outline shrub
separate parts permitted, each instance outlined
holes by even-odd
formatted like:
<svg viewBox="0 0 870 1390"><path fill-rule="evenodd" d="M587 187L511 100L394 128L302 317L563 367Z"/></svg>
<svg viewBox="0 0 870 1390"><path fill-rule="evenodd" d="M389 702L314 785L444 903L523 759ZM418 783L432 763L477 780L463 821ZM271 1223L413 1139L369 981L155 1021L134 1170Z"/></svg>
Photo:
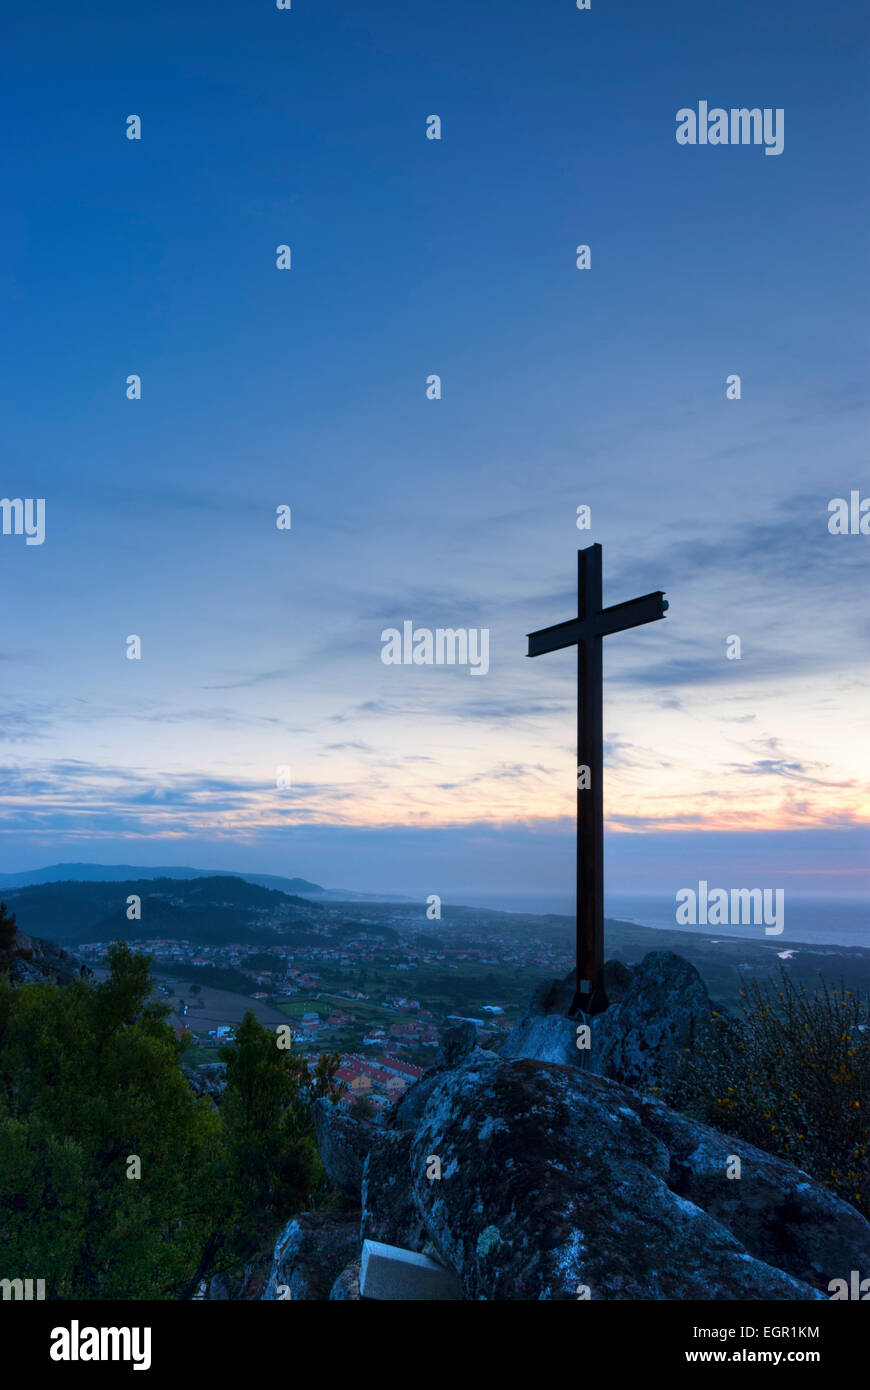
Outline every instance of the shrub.
<svg viewBox="0 0 870 1390"><path fill-rule="evenodd" d="M679 1100L680 1106L709 1124L792 1162L870 1217L870 1012L867 1001L842 987L829 989L823 982L817 994L795 986L782 966L780 983L754 984L743 998L743 1017L738 1020L714 1014L712 1031L687 1063Z"/></svg>
<svg viewBox="0 0 870 1390"><path fill-rule="evenodd" d="M375 1120L377 1116L377 1108L371 1098L363 1094L354 1098L348 1108L349 1115L356 1120L370 1122Z"/></svg>

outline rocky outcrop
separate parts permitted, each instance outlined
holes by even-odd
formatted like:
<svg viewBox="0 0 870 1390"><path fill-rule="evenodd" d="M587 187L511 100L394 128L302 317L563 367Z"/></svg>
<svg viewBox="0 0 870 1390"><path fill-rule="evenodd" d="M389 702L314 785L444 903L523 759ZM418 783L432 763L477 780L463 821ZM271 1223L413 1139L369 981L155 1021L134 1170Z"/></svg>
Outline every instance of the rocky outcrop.
<svg viewBox="0 0 870 1390"><path fill-rule="evenodd" d="M576 993L576 967L565 979L546 982L539 986L533 995L530 1005L530 1013L547 1015L557 1013L567 1015ZM624 995L630 981L631 973L629 969L620 959L610 959L605 962L604 973L605 992L611 1005L620 1001Z"/></svg>
<svg viewBox="0 0 870 1390"><path fill-rule="evenodd" d="M591 1047L587 1050L577 1049L579 1019L566 1017L574 992L575 971L564 981L543 985L504 1043L500 1056L505 1058L550 1061L583 1068L639 1089L666 1088L675 1078L683 1061L709 1026L713 1006L699 973L689 962L671 952L649 953L631 972L620 962L608 962L604 977L611 1007L591 1020Z"/></svg>
<svg viewBox="0 0 870 1390"><path fill-rule="evenodd" d="M577 1061L576 1024L563 1015L571 980L540 990L530 1017L573 1030L559 1053L557 1029L536 1043L555 1050L555 1058L519 1057L480 1050L470 1033L452 1040L434 1067L388 1112L386 1127L354 1121L333 1107L321 1107L317 1129L337 1185L355 1194L360 1161L361 1218L307 1215L291 1221L278 1244L264 1299L286 1284L295 1298L358 1298L360 1246L365 1238L430 1256L455 1274L469 1300L760 1300L817 1301L827 1298L830 1281L870 1267L870 1226L860 1214L792 1165L670 1109L651 1093L706 1028L712 1006L693 967L666 953L655 953L620 981L621 996L593 1025L595 1066L635 1080L632 1087ZM514 1047L535 1044L531 1026L514 1034Z"/></svg>
<svg viewBox="0 0 870 1390"><path fill-rule="evenodd" d="M865 1268L870 1260L870 1227L859 1214L791 1166L676 1114L620 1085L574 1067L526 1060L466 1065L431 1093L422 1123L412 1142L408 1178L429 1236L442 1258L459 1273L469 1299L570 1299L583 1290L596 1299L819 1299L840 1268ZM443 1176L436 1182L426 1178L426 1155L439 1154ZM741 1157L742 1177L728 1178L729 1155Z"/></svg>
<svg viewBox="0 0 870 1390"><path fill-rule="evenodd" d="M338 1277L359 1258L359 1214L325 1213L305 1213L293 1218L284 1229L276 1242L271 1268L261 1298L265 1301L288 1299L292 1301L328 1300Z"/></svg>
<svg viewBox="0 0 870 1390"><path fill-rule="evenodd" d="M667 1086L677 1074L683 1061L709 1029L713 1006L699 973L690 962L671 952L649 953L632 972L622 998L593 1020L590 1070L636 1088Z"/></svg>
<svg viewBox="0 0 870 1390"><path fill-rule="evenodd" d="M825 1291L843 1258L863 1259L865 1267L870 1257L870 1226L855 1209L835 1197L791 1164L689 1119L648 1098L636 1100L637 1112L648 1132L665 1145L669 1155L668 1183L673 1191L728 1228L739 1241L759 1259ZM740 1160L740 1177L722 1179L723 1172L736 1158Z"/></svg>
<svg viewBox="0 0 870 1390"><path fill-rule="evenodd" d="M428 1092L415 1129L377 1132L364 1166L362 1222L326 1216L294 1218L279 1242L265 1298L285 1283L294 1298L353 1297L335 1286L341 1272L357 1261L364 1238L431 1255L456 1273L469 1300L665 1300L821 1300L840 1271L870 1267L870 1227L859 1213L791 1165L668 1109L659 1101L577 1067L526 1059L512 1061L472 1052L455 1069L443 1071ZM732 1177L734 1157L740 1158L740 1177Z"/></svg>
<svg viewBox="0 0 870 1390"><path fill-rule="evenodd" d="M9 950L0 956L0 971L8 971L9 980L16 985L51 982L65 984L76 978L92 978L92 972L73 955L54 942L31 936L18 929L13 938Z"/></svg>

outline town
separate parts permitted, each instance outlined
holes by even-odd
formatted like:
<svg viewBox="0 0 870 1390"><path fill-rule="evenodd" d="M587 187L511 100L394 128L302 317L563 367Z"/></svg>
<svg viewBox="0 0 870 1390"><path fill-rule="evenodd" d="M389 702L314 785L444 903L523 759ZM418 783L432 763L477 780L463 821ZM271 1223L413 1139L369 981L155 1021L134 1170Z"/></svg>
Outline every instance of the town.
<svg viewBox="0 0 870 1390"><path fill-rule="evenodd" d="M434 933L418 905L347 904L330 908L297 909L293 942L281 941L287 930L276 920L270 933L275 944L242 940L210 945L180 937L143 936L127 940L131 948L149 955L157 994L171 1009L170 1019L179 1038L187 1039L186 1062L211 1069L248 1008L267 1026L291 1025L293 1046L313 1065L321 1052L340 1054L339 1078L346 1084L342 1103L349 1106L364 1098L374 1113L390 1103L435 1060L444 1030L467 1018L477 1026L480 1045L497 1047L520 1013L536 984L570 968L570 953L563 929L529 929L528 918L521 933L507 914L504 926L493 926L500 915L460 909L470 920ZM101 977L109 942L92 940L77 947L81 959ZM299 918L305 918L304 941L300 940Z"/></svg>

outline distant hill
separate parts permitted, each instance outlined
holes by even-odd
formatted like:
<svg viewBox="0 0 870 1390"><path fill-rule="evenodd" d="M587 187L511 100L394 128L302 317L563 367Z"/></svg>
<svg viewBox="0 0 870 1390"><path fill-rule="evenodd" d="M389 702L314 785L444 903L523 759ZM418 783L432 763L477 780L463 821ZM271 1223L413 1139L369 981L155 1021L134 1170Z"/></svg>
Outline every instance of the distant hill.
<svg viewBox="0 0 870 1390"><path fill-rule="evenodd" d="M22 931L68 945L111 940L186 939L192 943L220 945L238 941L253 945L276 945L276 934L286 946L323 944L325 937L334 940L366 933L394 943L399 937L393 926L342 914L345 904L317 901L265 887L228 874L182 878L139 878L106 881L72 880L3 888L0 892ZM127 919L127 899L133 894L141 899L141 919Z"/></svg>
<svg viewBox="0 0 870 1390"><path fill-rule="evenodd" d="M87 863L58 863L44 868L16 873L0 873L0 889L62 882L66 883L90 881L108 882L153 879L183 879L222 877L232 877L285 893L296 894L323 894L328 890L302 878L286 878L279 876L231 872L224 870L203 870L187 867L155 867L124 865L103 865Z"/></svg>
<svg viewBox="0 0 870 1390"><path fill-rule="evenodd" d="M154 878L103 881L71 880L2 889L3 899L16 915L20 928L30 934L65 943L161 937L219 944L229 940L274 941L276 930L291 931L294 939L303 940L312 935L315 922L322 914L308 899L266 888L229 875L215 875L182 879ZM141 899L141 920L127 920L127 898L134 894Z"/></svg>

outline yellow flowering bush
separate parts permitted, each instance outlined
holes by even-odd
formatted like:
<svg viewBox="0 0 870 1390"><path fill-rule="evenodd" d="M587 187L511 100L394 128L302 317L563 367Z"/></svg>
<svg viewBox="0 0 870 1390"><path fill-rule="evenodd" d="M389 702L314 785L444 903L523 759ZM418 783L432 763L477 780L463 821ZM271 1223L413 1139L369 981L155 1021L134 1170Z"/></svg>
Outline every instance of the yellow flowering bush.
<svg viewBox="0 0 870 1390"><path fill-rule="evenodd" d="M815 994L796 987L782 968L780 985L752 985L743 995L741 1019L714 1013L709 1034L687 1059L681 1079L667 1100L707 1123L794 1163L870 1218L870 1005L842 987L828 988L823 981Z"/></svg>

